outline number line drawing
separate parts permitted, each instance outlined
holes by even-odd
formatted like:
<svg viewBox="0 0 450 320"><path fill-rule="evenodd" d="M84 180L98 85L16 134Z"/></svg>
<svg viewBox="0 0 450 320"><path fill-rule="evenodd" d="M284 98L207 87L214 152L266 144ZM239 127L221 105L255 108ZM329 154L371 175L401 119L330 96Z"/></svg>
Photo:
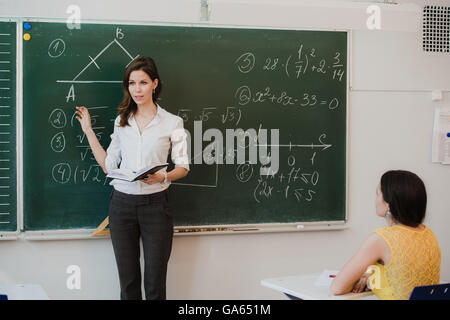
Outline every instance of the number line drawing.
<svg viewBox="0 0 450 320"><path fill-rule="evenodd" d="M304 145L299 144L295 144L289 143L291 144L283 144L275 145L259 144L256 146L263 147L288 147L291 149L292 147L307 148L312 148L310 149L317 148L324 148L321 150L325 150L331 147L333 145L329 144L312 144L314 143L308 144L302 144Z"/></svg>

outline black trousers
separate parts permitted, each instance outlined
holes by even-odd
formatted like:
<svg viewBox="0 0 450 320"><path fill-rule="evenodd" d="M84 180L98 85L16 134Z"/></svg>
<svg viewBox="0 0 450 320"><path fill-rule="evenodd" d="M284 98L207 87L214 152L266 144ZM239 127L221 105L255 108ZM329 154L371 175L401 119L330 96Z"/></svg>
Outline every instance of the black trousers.
<svg viewBox="0 0 450 320"><path fill-rule="evenodd" d="M166 300L166 285L167 267L172 247L173 229L173 223L168 188L164 191L148 195L130 195L114 190L112 194L109 211L109 221L112 243L118 269L120 284L121 300L142 300L140 257L140 238L142 238L144 258L144 285L146 300Z"/></svg>

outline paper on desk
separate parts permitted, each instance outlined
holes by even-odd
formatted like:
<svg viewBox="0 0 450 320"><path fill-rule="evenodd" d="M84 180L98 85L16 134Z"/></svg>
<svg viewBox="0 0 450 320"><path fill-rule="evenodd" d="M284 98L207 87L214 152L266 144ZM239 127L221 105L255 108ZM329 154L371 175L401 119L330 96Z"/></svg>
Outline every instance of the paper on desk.
<svg viewBox="0 0 450 320"><path fill-rule="evenodd" d="M339 271L335 270L329 270L325 269L319 276L316 281L315 284L315 286L331 286L331 284L334 278L335 277L332 277L337 275Z"/></svg>

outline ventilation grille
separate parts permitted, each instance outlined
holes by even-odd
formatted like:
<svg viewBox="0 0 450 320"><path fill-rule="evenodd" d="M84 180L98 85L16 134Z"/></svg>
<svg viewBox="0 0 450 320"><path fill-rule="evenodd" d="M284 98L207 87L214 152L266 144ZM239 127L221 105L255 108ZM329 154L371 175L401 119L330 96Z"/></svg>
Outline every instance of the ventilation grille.
<svg viewBox="0 0 450 320"><path fill-rule="evenodd" d="M423 16L423 50L427 52L441 52L450 53L450 7L440 6L434 6L428 5L424 7Z"/></svg>

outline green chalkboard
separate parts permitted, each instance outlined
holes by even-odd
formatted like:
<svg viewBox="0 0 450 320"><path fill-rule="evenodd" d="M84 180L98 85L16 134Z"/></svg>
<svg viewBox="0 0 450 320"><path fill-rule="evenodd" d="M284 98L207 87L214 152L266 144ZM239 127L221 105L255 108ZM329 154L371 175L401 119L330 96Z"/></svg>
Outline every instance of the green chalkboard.
<svg viewBox="0 0 450 320"><path fill-rule="evenodd" d="M17 231L17 191L16 182L17 178L16 161L16 23L12 22L0 21L0 231Z"/></svg>
<svg viewBox="0 0 450 320"><path fill-rule="evenodd" d="M105 148L109 145L117 106L122 98L121 79L125 67L137 56L152 56L157 63L163 86L159 105L184 119L185 128L189 134L189 152L192 163L190 174L170 187L176 226L191 226L325 221L345 221L346 214L347 32L277 30L110 24L81 24L81 29L69 29L64 23L32 22L31 41L23 42L24 100L24 230L94 228L107 216L111 186L95 162L74 114L75 105L86 105L93 116L94 130ZM268 159L272 159L272 174L261 176L261 167L269 167Z"/></svg>

